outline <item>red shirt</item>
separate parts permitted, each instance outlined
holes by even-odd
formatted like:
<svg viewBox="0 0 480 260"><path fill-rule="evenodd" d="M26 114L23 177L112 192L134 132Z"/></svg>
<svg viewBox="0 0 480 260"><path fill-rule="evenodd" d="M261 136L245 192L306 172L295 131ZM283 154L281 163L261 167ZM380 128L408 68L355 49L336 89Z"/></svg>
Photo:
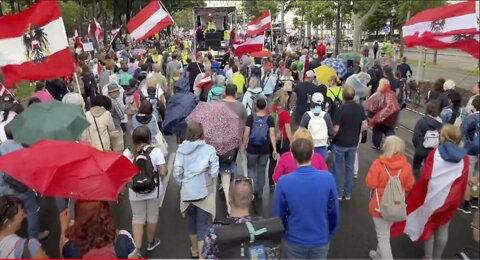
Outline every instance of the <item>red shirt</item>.
<svg viewBox="0 0 480 260"><path fill-rule="evenodd" d="M272 110L275 112L282 110L284 110L279 113L278 120L278 127L282 135L283 140L284 139L287 139L287 135L285 125L291 123L291 117L289 111L282 109L284 108L278 107L276 107ZM271 112L269 107L267 110L267 114L271 115L270 114Z"/></svg>

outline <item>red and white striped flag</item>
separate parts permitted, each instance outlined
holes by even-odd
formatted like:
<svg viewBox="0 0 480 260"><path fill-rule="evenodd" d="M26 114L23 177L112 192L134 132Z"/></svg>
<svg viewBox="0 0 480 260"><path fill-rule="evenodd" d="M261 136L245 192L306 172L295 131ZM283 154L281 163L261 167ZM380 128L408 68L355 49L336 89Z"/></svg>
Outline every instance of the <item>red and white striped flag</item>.
<svg viewBox="0 0 480 260"><path fill-rule="evenodd" d="M75 48L81 48L83 51L83 45L79 36L78 31L75 27L74 29L74 36L75 44Z"/></svg>
<svg viewBox="0 0 480 260"><path fill-rule="evenodd" d="M480 33L479 28L479 7L477 1L466 1L450 5L429 9L419 13L406 22L402 28L403 32L403 40L407 47L422 46L434 49L457 48L466 52L477 58L480 58L479 43L480 45L479 37Z"/></svg>
<svg viewBox="0 0 480 260"><path fill-rule="evenodd" d="M247 35L251 37L255 37L264 33L264 32L272 27L272 23L271 19L270 10L266 11L262 15L255 19L251 21L247 24Z"/></svg>
<svg viewBox="0 0 480 260"><path fill-rule="evenodd" d="M103 40L103 30L101 26L95 18L94 18L92 23L91 26L89 24L88 30L88 34L90 35L93 33L98 43L99 42Z"/></svg>
<svg viewBox="0 0 480 260"><path fill-rule="evenodd" d="M2 97L10 93L6 87L2 84L0 82L0 96L2 96Z"/></svg>
<svg viewBox="0 0 480 260"><path fill-rule="evenodd" d="M244 43L237 44L233 43L234 50L234 54L239 57L245 54L246 54L263 50L264 46L265 37L262 33L262 35L257 36L254 38L250 38L243 42Z"/></svg>
<svg viewBox="0 0 480 260"><path fill-rule="evenodd" d="M439 150L435 149L427 157L421 178L415 184L406 199L407 209L407 217L406 221L394 223L391 228L391 237L401 236L404 233L408 235L412 241L420 241L429 239L434 232L440 227L449 222L457 211L458 206L463 199L468 177L469 162L467 156L458 163L448 162L442 159Z"/></svg>
<svg viewBox="0 0 480 260"><path fill-rule="evenodd" d="M144 8L134 17L128 22L127 28L131 35L134 39L136 43L151 36L167 27L175 22L173 20L166 10L164 10L158 1L152 1Z"/></svg>
<svg viewBox="0 0 480 260"><path fill-rule="evenodd" d="M212 79L211 74L210 72L206 72L203 77L197 85L196 88L201 89L205 86L207 86L212 83Z"/></svg>
<svg viewBox="0 0 480 260"><path fill-rule="evenodd" d="M121 28L120 26L119 28L118 28L111 30L112 39L113 37L114 39L119 32L120 32Z"/></svg>
<svg viewBox="0 0 480 260"><path fill-rule="evenodd" d="M0 60L0 68L3 72L5 79L4 84L8 87L22 80L27 80L31 81L66 76L74 73L74 61L71 54L60 9L58 5L57 1L38 1L30 7L20 13L0 17Z"/></svg>

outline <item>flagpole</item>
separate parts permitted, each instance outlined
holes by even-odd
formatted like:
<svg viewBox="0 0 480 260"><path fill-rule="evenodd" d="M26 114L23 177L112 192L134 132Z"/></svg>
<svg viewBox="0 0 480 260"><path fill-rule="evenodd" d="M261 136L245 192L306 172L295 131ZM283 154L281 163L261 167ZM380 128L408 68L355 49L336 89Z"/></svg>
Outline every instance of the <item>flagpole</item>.
<svg viewBox="0 0 480 260"><path fill-rule="evenodd" d="M163 4L160 0L157 2L159 2L161 6L167 13L175 25L177 25L175 21L172 16L168 10Z"/></svg>

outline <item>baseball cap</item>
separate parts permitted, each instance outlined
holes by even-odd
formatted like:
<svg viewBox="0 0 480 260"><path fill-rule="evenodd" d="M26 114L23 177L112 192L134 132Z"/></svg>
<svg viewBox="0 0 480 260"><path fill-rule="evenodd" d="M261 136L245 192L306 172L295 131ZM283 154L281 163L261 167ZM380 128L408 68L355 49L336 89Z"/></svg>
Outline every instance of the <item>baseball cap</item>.
<svg viewBox="0 0 480 260"><path fill-rule="evenodd" d="M315 78L315 74L312 70L308 70L310 71L307 71L305 75L307 76L305 77L314 78Z"/></svg>
<svg viewBox="0 0 480 260"><path fill-rule="evenodd" d="M446 91L450 90L455 89L456 84L455 83L455 82L451 80L446 80L448 81L445 81L443 86L444 90L445 91Z"/></svg>
<svg viewBox="0 0 480 260"><path fill-rule="evenodd" d="M316 104L321 105L323 103L324 99L324 97L322 93L318 92L317 92L312 95L312 102Z"/></svg>

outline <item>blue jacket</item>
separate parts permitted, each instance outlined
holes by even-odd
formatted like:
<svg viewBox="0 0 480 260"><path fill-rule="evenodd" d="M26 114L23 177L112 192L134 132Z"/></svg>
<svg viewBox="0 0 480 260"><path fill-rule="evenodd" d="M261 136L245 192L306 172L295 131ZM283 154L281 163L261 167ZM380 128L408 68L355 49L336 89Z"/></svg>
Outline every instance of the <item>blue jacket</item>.
<svg viewBox="0 0 480 260"><path fill-rule="evenodd" d="M219 170L219 161L214 147L201 140L195 141L185 141L178 147L174 165L174 177L181 187L181 201L191 201L203 199L209 194L209 190L214 192L215 177L217 178Z"/></svg>
<svg viewBox="0 0 480 260"><path fill-rule="evenodd" d="M480 112L476 112L469 115L464 118L460 127L462 132L463 140L466 149L469 155L479 155L478 149L480 145L478 142L478 135L480 135Z"/></svg>
<svg viewBox="0 0 480 260"><path fill-rule="evenodd" d="M466 155L466 150L451 142L446 142L444 143L439 145L438 149L441 157L445 161L453 163L457 163L464 159Z"/></svg>
<svg viewBox="0 0 480 260"><path fill-rule="evenodd" d="M302 166L292 173L284 176L280 179L277 185L273 205L273 215L282 219L285 229L283 237L286 241L296 246L307 248L322 246L327 244L335 234L339 223L339 209L337 193L335 181L333 175L327 171L316 170L311 166Z"/></svg>
<svg viewBox="0 0 480 260"><path fill-rule="evenodd" d="M198 100L194 94L190 92L190 87L187 80L181 76L180 79L175 82L175 93L170 99L167 106L164 119L162 131L165 134L175 134L176 136L184 139L186 134L186 130L187 124L185 120L192 111L193 111L197 104Z"/></svg>
<svg viewBox="0 0 480 260"><path fill-rule="evenodd" d="M13 140L7 140L1 144L0 147L0 155L4 155L8 153L13 152L20 149L23 149L23 146ZM18 194L18 192L13 189L9 184L5 183L4 178L3 178L5 174L2 172L0 172L0 195L11 195Z"/></svg>

